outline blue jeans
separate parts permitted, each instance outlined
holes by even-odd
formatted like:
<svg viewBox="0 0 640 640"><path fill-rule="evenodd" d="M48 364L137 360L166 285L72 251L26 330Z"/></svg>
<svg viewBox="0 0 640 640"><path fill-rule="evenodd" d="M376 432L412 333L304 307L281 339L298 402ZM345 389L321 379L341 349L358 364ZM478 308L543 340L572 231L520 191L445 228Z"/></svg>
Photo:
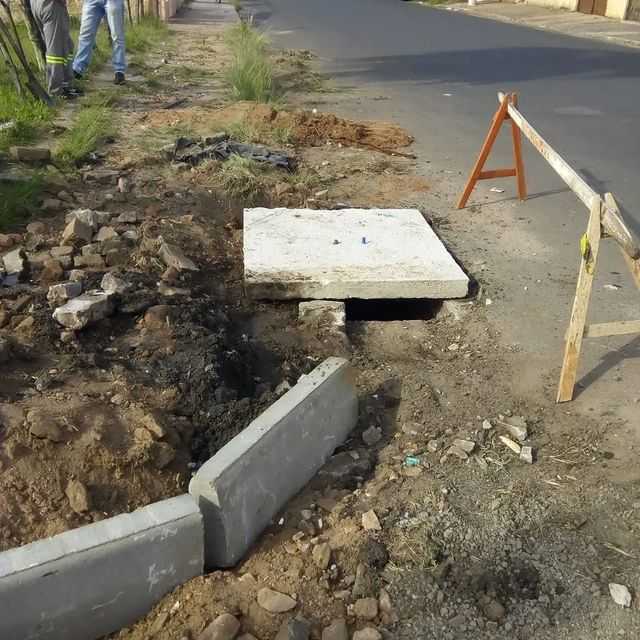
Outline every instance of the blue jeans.
<svg viewBox="0 0 640 640"><path fill-rule="evenodd" d="M95 45L97 31L102 20L106 15L112 39L112 62L114 71L124 73L126 69L124 15L125 17L124 0L83 0L81 24L77 52L73 64L73 70L80 74L84 74L88 68Z"/></svg>

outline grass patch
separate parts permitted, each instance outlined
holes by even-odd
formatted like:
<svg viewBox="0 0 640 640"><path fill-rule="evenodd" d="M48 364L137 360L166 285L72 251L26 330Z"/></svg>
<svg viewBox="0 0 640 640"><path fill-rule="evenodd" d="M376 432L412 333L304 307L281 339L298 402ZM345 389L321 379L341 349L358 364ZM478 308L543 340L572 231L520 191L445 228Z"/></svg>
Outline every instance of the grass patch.
<svg viewBox="0 0 640 640"><path fill-rule="evenodd" d="M148 52L149 47L160 42L169 36L169 31L167 25L157 18L149 17L145 17L138 23L130 24L126 24L125 40L127 52L131 54Z"/></svg>
<svg viewBox="0 0 640 640"><path fill-rule="evenodd" d="M251 204L255 202L264 194L265 178L268 170L264 165L237 155L232 155L229 159L222 163L217 177L220 188L230 197Z"/></svg>
<svg viewBox="0 0 640 640"><path fill-rule="evenodd" d="M0 232L9 230L16 225L27 221L38 210L43 186L43 180L39 175L35 175L27 180L12 182L6 181L0 182Z"/></svg>
<svg viewBox="0 0 640 640"><path fill-rule="evenodd" d="M67 168L77 166L93 151L97 148L100 143L114 133L114 113L111 107L113 100L111 95L102 93L93 95L82 104L72 127L66 132L62 138L56 154L57 162Z"/></svg>
<svg viewBox="0 0 640 640"><path fill-rule="evenodd" d="M228 30L226 41L232 53L232 60L231 65L226 75L226 79L234 99L261 102L269 102L277 98L274 80L274 69L268 53L268 41L265 35L259 32L248 24L242 22Z"/></svg>

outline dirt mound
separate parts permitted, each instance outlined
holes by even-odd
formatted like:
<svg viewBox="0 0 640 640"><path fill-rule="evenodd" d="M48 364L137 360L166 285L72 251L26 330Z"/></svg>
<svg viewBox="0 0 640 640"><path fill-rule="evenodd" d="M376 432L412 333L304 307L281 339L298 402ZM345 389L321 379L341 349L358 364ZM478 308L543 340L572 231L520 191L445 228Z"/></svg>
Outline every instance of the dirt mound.
<svg viewBox="0 0 640 640"><path fill-rule="evenodd" d="M282 111L275 114L274 125L291 129L291 136L296 144L308 146L314 146L324 144L328 141L349 146L361 146L373 149L389 151L407 147L413 142L413 138L400 127L389 123L379 122L359 122L340 118L333 114L323 114L306 111L299 111L291 113Z"/></svg>

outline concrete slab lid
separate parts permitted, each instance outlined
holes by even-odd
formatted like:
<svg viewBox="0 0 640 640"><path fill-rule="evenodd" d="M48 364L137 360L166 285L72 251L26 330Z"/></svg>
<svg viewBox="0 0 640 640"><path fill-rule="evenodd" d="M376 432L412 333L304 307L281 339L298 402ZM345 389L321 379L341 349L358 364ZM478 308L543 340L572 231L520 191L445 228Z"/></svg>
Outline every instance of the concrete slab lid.
<svg viewBox="0 0 640 640"><path fill-rule="evenodd" d="M69 555L111 543L136 533L140 534L171 518L189 517L197 508L195 500L187 493L179 496L148 505L130 514L121 514L111 518L64 532L58 535L5 551L0 554L0 578L27 570L31 567L47 563Z"/></svg>
<svg viewBox="0 0 640 640"><path fill-rule="evenodd" d="M467 296L469 280L417 209L354 209L328 210L255 208L244 210L244 252L245 282L250 296L278 299L313 298L337 299L358 298L454 298Z"/></svg>

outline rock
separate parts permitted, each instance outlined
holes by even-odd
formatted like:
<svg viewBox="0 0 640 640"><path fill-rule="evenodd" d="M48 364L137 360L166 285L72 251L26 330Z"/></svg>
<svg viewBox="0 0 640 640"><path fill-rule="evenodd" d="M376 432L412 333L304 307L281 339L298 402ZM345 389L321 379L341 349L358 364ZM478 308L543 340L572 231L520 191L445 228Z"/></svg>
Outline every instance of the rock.
<svg viewBox="0 0 640 640"><path fill-rule="evenodd" d="M73 511L79 514L85 513L91 509L91 501L90 496L85 486L78 480L75 479L68 482L65 492L66 496Z"/></svg>
<svg viewBox="0 0 640 640"><path fill-rule="evenodd" d="M97 242L92 242L81 247L81 256L98 255L102 255L102 247L101 243Z"/></svg>
<svg viewBox="0 0 640 640"><path fill-rule="evenodd" d="M119 192L122 193L127 193L129 190L129 181L124 177L119 177L117 183L117 187Z"/></svg>
<svg viewBox="0 0 640 640"><path fill-rule="evenodd" d="M447 458L448 456L452 455L462 460L468 460L468 454L465 450L454 444L453 443L446 451L444 455L441 459L441 462Z"/></svg>
<svg viewBox="0 0 640 640"><path fill-rule="evenodd" d="M283 622L274 640L308 640L310 632L310 625L308 621L302 618L293 618Z"/></svg>
<svg viewBox="0 0 640 640"><path fill-rule="evenodd" d="M145 429L150 433L157 439L161 439L166 435L166 431L160 419L160 415L153 412L145 415L141 422Z"/></svg>
<svg viewBox="0 0 640 640"><path fill-rule="evenodd" d="M498 423L503 431L507 432L512 437L521 442L525 442L528 436L528 431L526 421L522 416L513 416L504 418L498 421Z"/></svg>
<svg viewBox="0 0 640 640"><path fill-rule="evenodd" d="M208 625L202 633L198 636L198 640L233 640L237 635L240 629L240 623L235 616L225 613L216 618L212 623Z"/></svg>
<svg viewBox="0 0 640 640"><path fill-rule="evenodd" d="M49 148L42 147L11 146L9 151L12 158L17 161L28 163L39 163L48 162L51 158L51 152Z"/></svg>
<svg viewBox="0 0 640 640"><path fill-rule="evenodd" d="M31 434L38 438L47 439L53 442L60 442L64 439L62 430L55 420L49 415L43 411L34 409L29 411L27 415L27 422L29 426L29 430Z"/></svg>
<svg viewBox="0 0 640 640"><path fill-rule="evenodd" d="M356 601L354 605L354 612L357 618L371 621L376 618L378 614L378 603L377 598L369 597L367 598L362 598Z"/></svg>
<svg viewBox="0 0 640 640"><path fill-rule="evenodd" d="M191 295L191 289L172 287L163 282L158 282L158 293L164 297L189 296Z"/></svg>
<svg viewBox="0 0 640 640"><path fill-rule="evenodd" d="M122 238L123 238L134 243L136 243L139 239L139 235L138 231L134 229L131 229L126 231L122 234Z"/></svg>
<svg viewBox="0 0 640 640"><path fill-rule="evenodd" d="M45 198L42 203L40 208L42 212L49 213L54 213L59 211L64 207L64 203L56 198Z"/></svg>
<svg viewBox="0 0 640 640"><path fill-rule="evenodd" d="M61 191L57 193L57 198L62 201L68 203L73 203L74 199L72 195L68 192L64 190L61 190Z"/></svg>
<svg viewBox="0 0 640 640"><path fill-rule="evenodd" d="M615 603L623 607L628 608L631 606L632 598L631 594L628 588L624 585L616 583L608 583L609 591L612 598Z"/></svg>
<svg viewBox="0 0 640 640"><path fill-rule="evenodd" d="M54 311L53 318L61 325L68 329L78 330L82 329L88 325L103 319L110 315L113 310L112 298L109 294L100 292L89 292L76 297Z"/></svg>
<svg viewBox="0 0 640 640"><path fill-rule="evenodd" d="M186 257L181 248L163 241L159 251L159 256L168 267L173 267L179 271L189 270L192 271L198 271L199 269L192 260Z"/></svg>
<svg viewBox="0 0 640 640"><path fill-rule="evenodd" d="M65 303L69 300L78 296L82 293L82 283L78 282L67 282L59 284L53 285L48 289L47 298L52 307L57 307Z"/></svg>
<svg viewBox="0 0 640 640"><path fill-rule="evenodd" d="M44 268L40 276L40 282L43 284L49 284L60 281L64 276L64 270L60 262L54 259L49 259L44 264Z"/></svg>
<svg viewBox="0 0 640 640"><path fill-rule="evenodd" d="M521 452L521 447L515 442L509 438L501 435L499 439L502 443L519 456Z"/></svg>
<svg viewBox="0 0 640 640"><path fill-rule="evenodd" d="M393 610L391 599L387 591L381 588L379 596L379 608L382 613L391 614Z"/></svg>
<svg viewBox="0 0 640 640"><path fill-rule="evenodd" d="M358 481L369 473L373 464L371 460L368 456L362 455L355 457L349 451L344 451L332 456L318 474L319 478L331 482L334 488L354 488Z"/></svg>
<svg viewBox="0 0 640 640"><path fill-rule="evenodd" d="M105 268L105 262L101 255L89 255L76 256L74 259L74 266L77 268L88 268L92 269L101 270Z"/></svg>
<svg viewBox="0 0 640 640"><path fill-rule="evenodd" d="M71 245L76 245L85 244L91 241L93 234L93 227L86 223L74 216L64 229L62 236L62 244Z"/></svg>
<svg viewBox="0 0 640 640"><path fill-rule="evenodd" d="M175 459L176 453L175 449L165 442L154 442L149 450L155 467L159 469L163 469L166 467Z"/></svg>
<svg viewBox="0 0 640 640"><path fill-rule="evenodd" d="M339 619L333 621L330 625L323 630L321 640L349 640L349 635L347 625L345 619Z"/></svg>
<svg viewBox="0 0 640 640"><path fill-rule="evenodd" d="M39 221L35 221L28 224L26 228L27 233L34 235L44 235L47 231L47 227L44 223Z"/></svg>
<svg viewBox="0 0 640 640"><path fill-rule="evenodd" d="M474 441L463 439L455 439L453 442L453 446L457 447L463 451L468 454L472 453L475 448L476 444Z"/></svg>
<svg viewBox="0 0 640 640"><path fill-rule="evenodd" d="M296 601L289 596L266 587L260 589L257 595L257 601L260 607L272 613L283 613L291 610L296 607Z"/></svg>
<svg viewBox="0 0 640 640"><path fill-rule="evenodd" d="M346 319L345 303L341 301L319 300L313 300L299 303L298 312L298 316L300 321L306 324L318 326L326 325L337 331L344 332Z"/></svg>
<svg viewBox="0 0 640 640"><path fill-rule="evenodd" d="M117 217L116 222L124 224L136 224L142 221L142 217L137 212L133 211L124 212Z"/></svg>
<svg viewBox="0 0 640 640"><path fill-rule="evenodd" d="M26 255L23 249L20 247L4 255L3 258L4 269L7 274L16 274L20 275L24 272L26 265Z"/></svg>
<svg viewBox="0 0 640 640"><path fill-rule="evenodd" d="M120 175L120 171L103 168L98 169L93 169L84 173L83 177L85 181L94 181L106 185L115 185Z"/></svg>
<svg viewBox="0 0 640 640"><path fill-rule="evenodd" d="M69 246L55 246L57 247L52 247L50 251L51 255L55 258L59 258L72 255L74 251L73 247Z"/></svg>
<svg viewBox="0 0 640 640"><path fill-rule="evenodd" d="M365 444L369 446L373 446L379 442L382 438L382 431L379 427L372 426L365 430L362 435L362 439Z"/></svg>
<svg viewBox="0 0 640 640"><path fill-rule="evenodd" d="M167 305L158 305L148 308L144 317L144 325L150 329L165 329L170 326L171 316L171 307Z"/></svg>
<svg viewBox="0 0 640 640"><path fill-rule="evenodd" d="M65 216L65 222L68 224L74 220L78 220L88 226L94 231L96 231L100 225L109 220L111 214L106 214L102 212L97 212L90 209L77 209L72 211Z"/></svg>
<svg viewBox="0 0 640 640"><path fill-rule="evenodd" d="M120 294L124 294L132 289L132 284L118 277L111 273L106 273L101 280L101 287L106 293Z"/></svg>
<svg viewBox="0 0 640 640"><path fill-rule="evenodd" d="M440 443L438 440L432 439L427 442L427 443L426 447L428 452L434 453L438 451L440 447Z"/></svg>
<svg viewBox="0 0 640 640"><path fill-rule="evenodd" d="M352 592L353 597L357 598L360 597L367 597L371 595L375 592L375 577L373 572L366 563L361 562L357 565L356 572L356 577L353 585Z"/></svg>
<svg viewBox="0 0 640 640"><path fill-rule="evenodd" d="M127 263L129 259L129 252L125 250L119 249L112 249L107 252L105 256L105 261L107 266L111 267L123 265Z"/></svg>
<svg viewBox="0 0 640 640"><path fill-rule="evenodd" d="M493 622L499 622L506 616L506 611L504 607L498 600L492 599L483 605L483 612L486 618Z"/></svg>
<svg viewBox="0 0 640 640"><path fill-rule="evenodd" d="M94 237L94 242L103 242L114 238L118 238L119 234L112 227L108 226L102 226Z"/></svg>
<svg viewBox="0 0 640 640"><path fill-rule="evenodd" d="M362 525L364 529L370 531L374 530L377 531L382 529L380 522L374 510L370 510L362 514Z"/></svg>
<svg viewBox="0 0 640 640"><path fill-rule="evenodd" d="M492 423L489 420L485 419L484 421L483 419L482 426L483 430L488 431L494 428L493 427Z"/></svg>
<svg viewBox="0 0 640 640"><path fill-rule="evenodd" d="M533 448L530 446L522 446L519 456L522 461L528 464L533 464Z"/></svg>
<svg viewBox="0 0 640 640"><path fill-rule="evenodd" d="M375 628L371 627L367 627L363 629L355 632L352 637L352 640L382 640L382 635Z"/></svg>
<svg viewBox="0 0 640 640"><path fill-rule="evenodd" d="M312 556L316 566L322 570L326 570L329 565L331 558L331 546L327 543L321 543L316 546L312 552Z"/></svg>
<svg viewBox="0 0 640 640"><path fill-rule="evenodd" d="M47 251L40 251L36 253L31 253L27 254L28 264L29 262L29 268L33 271L35 271L43 269L46 262L52 259L51 254Z"/></svg>
<svg viewBox="0 0 640 640"><path fill-rule="evenodd" d="M11 248L15 243L13 238L11 235L3 234L0 233L0 248Z"/></svg>
<svg viewBox="0 0 640 640"><path fill-rule="evenodd" d="M75 282L82 282L86 279L86 275L84 271L79 269L74 269L69 272L69 280Z"/></svg>
<svg viewBox="0 0 640 640"><path fill-rule="evenodd" d="M249 633L245 633L247 634L243 634L236 639L238 640L258 640L256 637Z"/></svg>

